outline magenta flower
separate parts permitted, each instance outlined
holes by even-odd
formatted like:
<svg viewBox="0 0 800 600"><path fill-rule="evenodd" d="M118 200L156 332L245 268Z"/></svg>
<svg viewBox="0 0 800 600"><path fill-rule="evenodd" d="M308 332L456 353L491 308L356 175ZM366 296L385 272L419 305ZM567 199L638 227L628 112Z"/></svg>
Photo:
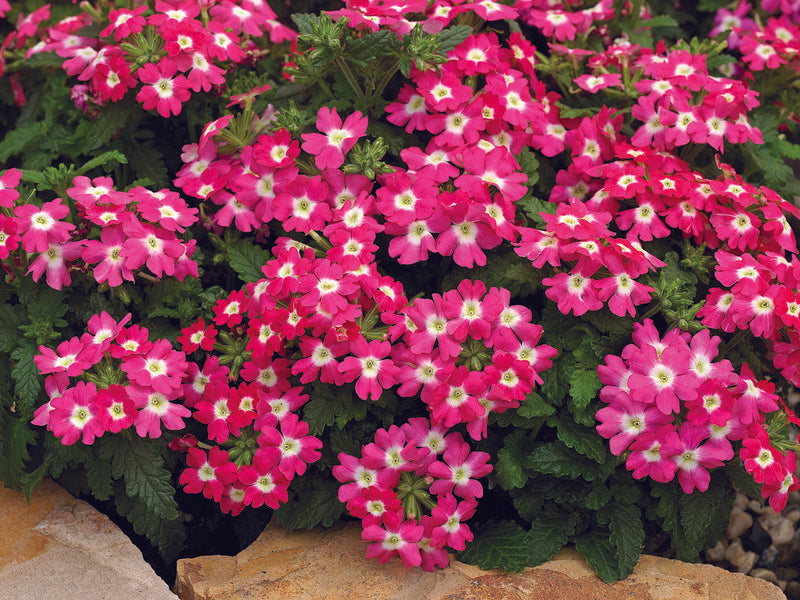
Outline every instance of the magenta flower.
<svg viewBox="0 0 800 600"><path fill-rule="evenodd" d="M163 118L168 118L172 115L178 115L181 111L182 103L187 101L190 96L190 82L182 75L176 76L177 66L174 61L164 57L157 65L148 62L140 68L137 74L143 85L136 97L146 110L156 109Z"/></svg>
<svg viewBox="0 0 800 600"><path fill-rule="evenodd" d="M368 120L358 110L349 116L343 123L335 108L331 110L324 106L318 112L316 127L321 133L302 134L301 138L305 141L302 145L303 150L315 156L316 167L323 170L328 168L335 169L341 166L344 162L344 156L366 132Z"/></svg>

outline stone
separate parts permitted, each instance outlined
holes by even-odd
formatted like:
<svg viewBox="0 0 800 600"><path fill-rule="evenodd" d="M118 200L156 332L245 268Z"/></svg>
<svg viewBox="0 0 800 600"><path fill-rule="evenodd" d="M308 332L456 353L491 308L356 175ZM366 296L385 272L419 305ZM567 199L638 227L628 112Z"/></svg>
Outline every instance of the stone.
<svg viewBox="0 0 800 600"><path fill-rule="evenodd" d="M726 534L729 539L733 539L737 538L750 529L753 523L753 516L739 508L734 508L731 513L731 514L728 526L726 530Z"/></svg>
<svg viewBox="0 0 800 600"><path fill-rule="evenodd" d="M720 539L717 544L713 547L705 551L705 558L707 562L718 563L725 559L725 553L727 549L728 545L726 539Z"/></svg>
<svg viewBox="0 0 800 600"><path fill-rule="evenodd" d="M747 550L760 554L762 552L772 544L772 539L763 524L761 519L757 519L753 523L752 527L744 534L741 537L742 542Z"/></svg>
<svg viewBox="0 0 800 600"><path fill-rule="evenodd" d="M735 567L739 573L747 573L751 571L759 557L759 555L751 551L746 551L738 538L730 543L725 553L725 557L728 562Z"/></svg>
<svg viewBox="0 0 800 600"><path fill-rule="evenodd" d="M770 535L774 545L779 545L790 542L793 540L795 533L795 524L787 518L782 517L771 521L767 530Z"/></svg>
<svg viewBox="0 0 800 600"><path fill-rule="evenodd" d="M31 504L27 503L24 494L0 486L0 539L7 543L0 545L0 589L3 600L50 600L54 598L79 598L83 600L106 600L113 598L152 600L176 600L167 585L143 559L141 553L116 525L88 504L75 498L51 480L45 480L31 496Z"/></svg>
<svg viewBox="0 0 800 600"><path fill-rule="evenodd" d="M209 556L178 560L175 590L181 600L384 600L591 600L599 598L606 600L785 600L784 594L772 583L708 565L696 565L654 556L642 556L633 573L626 580L610 585L603 583L575 549L564 549L545 564L515 574L498 570L485 571L452 559L449 567L435 572L406 569L397 557L383 565L364 556L366 545L360 538L360 525L352 523L322 530L288 532L271 523L253 544L235 556Z"/></svg>
<svg viewBox="0 0 800 600"><path fill-rule="evenodd" d="M790 581L787 585L785 592L788 600L800 600L800 582L796 581Z"/></svg>

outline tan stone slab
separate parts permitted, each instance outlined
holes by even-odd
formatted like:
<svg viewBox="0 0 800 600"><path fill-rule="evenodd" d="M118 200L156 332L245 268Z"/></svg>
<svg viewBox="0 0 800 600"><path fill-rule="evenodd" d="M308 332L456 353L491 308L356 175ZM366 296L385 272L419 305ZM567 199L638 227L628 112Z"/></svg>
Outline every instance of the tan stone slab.
<svg viewBox="0 0 800 600"><path fill-rule="evenodd" d="M566 549L543 565L516 574L499 570L485 571L454 560L449 568L431 573L405 568L397 558L384 565L364 558L365 544L361 539L358 524L324 530L289 532L272 525L250 546L235 557L207 556L179 561L175 590L181 600L582 600L786 600L779 588L765 581L726 571L710 565L696 565L644 555L632 575L624 581L609 585L602 582L576 550Z"/></svg>
<svg viewBox="0 0 800 600"><path fill-rule="evenodd" d="M73 497L52 481L47 480L32 494L30 506L22 493L0 487L0 571L0 599L5 600L51 600L57 598L88 600L175 600L175 596L142 558L142 554L116 525L88 504Z"/></svg>

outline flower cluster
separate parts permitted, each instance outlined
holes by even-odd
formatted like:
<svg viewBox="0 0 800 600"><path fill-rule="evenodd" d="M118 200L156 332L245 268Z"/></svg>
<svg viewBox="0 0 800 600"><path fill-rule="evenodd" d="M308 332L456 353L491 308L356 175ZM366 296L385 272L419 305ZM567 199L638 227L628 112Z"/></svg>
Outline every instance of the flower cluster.
<svg viewBox="0 0 800 600"><path fill-rule="evenodd" d="M27 56L44 52L54 52L64 59L62 69L82 82L73 86L72 97L78 107L86 111L110 102L120 101L130 89L136 89L136 99L147 110L154 109L164 118L178 114L193 92L209 92L224 85L226 70L250 60L262 50L252 41L265 35L274 43L295 39L295 32L278 22L272 9L262 0L227 0L209 3L192 0L157 0L153 8L143 4L134 8L105 3L97 7L85 6L87 11L76 17L68 17L38 32L38 25L50 17L48 4L19 22L16 30L4 41L3 48L18 49L27 48ZM102 27L98 37L88 37L80 32L90 24ZM27 42L39 38L33 46Z"/></svg>
<svg viewBox="0 0 800 600"><path fill-rule="evenodd" d="M759 2L761 10L768 14L775 14L764 23L753 14L753 4L741 0L732 11L727 8L720 8L715 17L715 27L709 35L717 35L727 32L728 47L741 53L741 60L746 68L755 71L771 70L787 64L795 66L797 54L800 49L800 12L793 3L769 0Z"/></svg>
<svg viewBox="0 0 800 600"><path fill-rule="evenodd" d="M368 558L378 558L382 564L398 554L407 567L419 566L428 571L448 565L447 547L462 551L474 536L465 522L473 515L484 490L478 479L492 471L488 453L472 451L459 432L447 432L447 426L432 424L425 418L413 418L399 427L395 425L376 431L375 442L364 446L361 459L343 453L339 455L340 464L333 468L333 474L343 484L339 490L339 500L346 503L349 513L363 521L362 539L372 542L365 551Z"/></svg>
<svg viewBox="0 0 800 600"><path fill-rule="evenodd" d="M34 361L42 374L49 374L44 383L50 400L36 410L33 421L37 425L44 425L67 446L79 440L88 445L106 432L117 433L132 426L140 437L161 437L163 427L172 431L185 428L184 420L191 412L178 401L182 395L182 380L188 367L184 352L175 351L167 339L150 341L148 329L137 325L126 326L131 314L117 322L106 311L89 318L87 334L63 342L54 350L41 345ZM70 378L81 378L71 386Z"/></svg>
<svg viewBox="0 0 800 600"><path fill-rule="evenodd" d="M31 274L35 282L44 275L48 286L59 290L71 283L70 269L92 270L95 281L115 287L132 280L137 273L149 278L173 276L182 281L187 276L198 276L198 266L191 258L197 246L194 240L185 241L177 236L197 221L197 209L188 207L176 192L164 189L154 192L138 185L127 192L116 191L110 177L97 177L93 180L77 175L67 193L75 205L60 198L39 204L19 202L19 192L15 189L19 184L22 172L17 169L9 169L0 179L0 261L11 257L12 263L2 263L8 273ZM68 220L72 205L77 209L78 227Z"/></svg>
<svg viewBox="0 0 800 600"><path fill-rule="evenodd" d="M663 483L671 481L676 475L684 492L706 491L710 480L709 469L721 466L735 455L731 441L743 440L740 455L747 470L762 487L762 494L777 512L785 507L789 492L800 487L795 475L796 453L782 452L773 446L767 431L766 415L779 409L779 398L774 392L774 383L757 380L746 363L737 374L728 360L715 361L721 339L704 329L693 336L673 329L662 338L647 318L643 324L634 325L633 343L625 347L620 356L609 355L597 369L603 386L599 397L609 404L597 412L599 434L609 439L612 453L619 456L626 452L626 466L637 480L646 476Z"/></svg>

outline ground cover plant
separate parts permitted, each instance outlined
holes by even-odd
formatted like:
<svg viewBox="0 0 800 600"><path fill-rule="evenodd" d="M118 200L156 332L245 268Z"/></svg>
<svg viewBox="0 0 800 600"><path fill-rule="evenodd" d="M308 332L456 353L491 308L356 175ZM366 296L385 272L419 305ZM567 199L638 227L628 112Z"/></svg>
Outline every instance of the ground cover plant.
<svg viewBox="0 0 800 600"><path fill-rule="evenodd" d="M800 263L797 246L798 76L800 12L792 2L700 2L691 14L662 1L356 2L334 5L236 0L11 4L0 0L4 36L1 48L0 255L0 479L29 494L46 475L109 506L171 561L183 551L189 498L250 524L274 519L290 529L329 526L343 517L362 521L366 556L430 570L447 565L450 551L466 562L515 570L543 562L573 543L606 582L630 575L641 552L659 552L692 562L725 531L736 488L781 510L798 483L788 395L800 381Z"/></svg>

